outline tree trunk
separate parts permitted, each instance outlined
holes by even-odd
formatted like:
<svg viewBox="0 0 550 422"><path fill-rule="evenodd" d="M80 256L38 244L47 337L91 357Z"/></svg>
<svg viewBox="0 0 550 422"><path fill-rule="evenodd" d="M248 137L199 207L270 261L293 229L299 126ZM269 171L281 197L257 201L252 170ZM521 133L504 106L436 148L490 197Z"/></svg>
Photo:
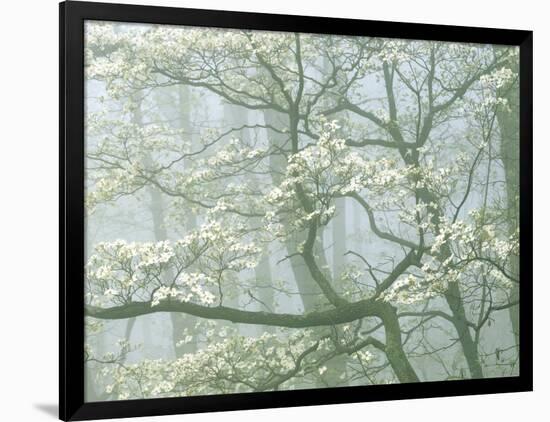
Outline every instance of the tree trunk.
<svg viewBox="0 0 550 422"><path fill-rule="evenodd" d="M513 84L518 83L514 81L502 88L499 95L507 99L509 110L499 106L497 113L497 119L499 124L501 139L501 154L505 175L507 199L507 210L508 232L511 236L519 227L519 115L519 90L514 88ZM516 348L519 348L519 306L509 307L509 314L512 326ZM519 256L514 256L511 261L510 270L511 274L519 276ZM519 300L519 284L515 283L510 292L510 302L515 302ZM508 65L516 75L519 69L517 61L513 61Z"/></svg>
<svg viewBox="0 0 550 422"><path fill-rule="evenodd" d="M300 295L305 313L317 309L321 303L322 293L320 289L311 276L311 275L301 256L295 256L290 258L290 262L296 285ZM273 185L277 186L281 181L286 169L286 159L280 155L271 155L269 159ZM265 124L278 129L284 129L289 127L288 118L289 117L271 110L266 110L264 113ZM268 129L268 140L270 147L281 147L288 142L288 135ZM289 256L297 253L297 246L306 239L306 234L302 232L300 233L295 233L292 239L288 239L285 243L286 250ZM326 265L321 235L323 231L319 230L320 233L315 247L316 253L320 258L322 265Z"/></svg>
<svg viewBox="0 0 550 422"><path fill-rule="evenodd" d="M452 317L452 323L456 330L469 370L471 378L483 378L483 372L479 358L479 354L470 330L461 292L458 283L452 281L447 288L444 294L445 299L451 311ZM420 189L418 194L424 203L429 204L437 204L435 197L431 192L425 189ZM442 210L436 207L432 221L436 227L435 234L439 234L439 227L442 217ZM451 256L451 251L448 245L444 244L438 259L443 262Z"/></svg>
<svg viewBox="0 0 550 422"><path fill-rule="evenodd" d="M332 228L332 248L333 276L334 283L337 290L342 290L341 282L339 283L340 278L346 263L345 255L346 251L346 238L347 234L346 227L346 198L338 198L335 201L336 212L331 222ZM345 354L332 359L327 366L326 377L335 381L333 385L348 385L347 378L347 364L348 358Z"/></svg>
<svg viewBox="0 0 550 422"><path fill-rule="evenodd" d="M471 378L483 378L483 371L479 359L478 351L468 326L461 294L458 283L454 282L449 285L445 294L445 298L451 310L453 317L452 322L457 332L469 370Z"/></svg>
<svg viewBox="0 0 550 422"><path fill-rule="evenodd" d="M380 317L384 325L386 341L385 348L385 353L390 364L396 376L401 383L408 383L419 382L419 379L414 369L410 363L406 354L404 351L401 336L401 330L395 308L389 304L384 305Z"/></svg>

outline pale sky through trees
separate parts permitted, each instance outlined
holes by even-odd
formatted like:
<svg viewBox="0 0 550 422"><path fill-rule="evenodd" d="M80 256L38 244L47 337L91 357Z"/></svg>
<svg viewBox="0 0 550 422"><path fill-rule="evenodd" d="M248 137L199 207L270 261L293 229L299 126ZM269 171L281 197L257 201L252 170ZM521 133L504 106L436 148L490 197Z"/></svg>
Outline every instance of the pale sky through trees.
<svg viewBox="0 0 550 422"><path fill-rule="evenodd" d="M87 21L85 34L86 258L86 401L99 401L497 377L518 375L519 297L519 116L518 47L489 45Z"/></svg>

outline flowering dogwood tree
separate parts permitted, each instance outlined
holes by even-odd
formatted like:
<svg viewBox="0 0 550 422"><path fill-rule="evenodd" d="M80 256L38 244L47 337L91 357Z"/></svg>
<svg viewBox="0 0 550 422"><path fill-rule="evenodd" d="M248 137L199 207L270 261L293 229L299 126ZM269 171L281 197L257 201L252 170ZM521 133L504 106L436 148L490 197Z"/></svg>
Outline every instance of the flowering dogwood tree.
<svg viewBox="0 0 550 422"><path fill-rule="evenodd" d="M86 176L87 238L86 293L88 398L123 399L502 376L518 373L517 326L519 237L517 215L518 153L517 50L509 47L371 38L91 22L86 26ZM171 343L155 348L154 332Z"/></svg>

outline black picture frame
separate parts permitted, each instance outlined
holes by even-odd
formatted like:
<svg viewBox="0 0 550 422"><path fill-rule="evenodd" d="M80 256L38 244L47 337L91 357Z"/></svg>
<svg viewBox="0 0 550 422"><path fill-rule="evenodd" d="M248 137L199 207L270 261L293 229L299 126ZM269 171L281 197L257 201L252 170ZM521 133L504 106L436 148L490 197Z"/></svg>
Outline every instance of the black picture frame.
<svg viewBox="0 0 550 422"><path fill-rule="evenodd" d="M60 138L60 343L59 415L61 420L79 420L267 408L388 400L531 391L533 384L532 349L532 127L532 45L533 35L531 31L401 23L330 18L219 11L70 1L61 3L59 8L60 42L59 46L60 92L59 128ZM520 375L515 377L429 382L424 382L420 385L410 384L381 385L175 398L84 403L84 98L84 20L96 20L186 25L211 27L372 36L413 39L516 45L520 48L520 237L520 298Z"/></svg>

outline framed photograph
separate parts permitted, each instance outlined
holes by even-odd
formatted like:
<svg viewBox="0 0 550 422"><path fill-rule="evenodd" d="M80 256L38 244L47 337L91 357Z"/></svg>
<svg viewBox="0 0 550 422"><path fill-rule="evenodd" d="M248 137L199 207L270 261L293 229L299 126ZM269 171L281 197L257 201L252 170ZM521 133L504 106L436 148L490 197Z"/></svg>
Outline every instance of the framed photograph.
<svg viewBox="0 0 550 422"><path fill-rule="evenodd" d="M530 391L532 384L532 32L525 31L94 3L69 1L60 5L60 419L76 420L459 395Z"/></svg>

